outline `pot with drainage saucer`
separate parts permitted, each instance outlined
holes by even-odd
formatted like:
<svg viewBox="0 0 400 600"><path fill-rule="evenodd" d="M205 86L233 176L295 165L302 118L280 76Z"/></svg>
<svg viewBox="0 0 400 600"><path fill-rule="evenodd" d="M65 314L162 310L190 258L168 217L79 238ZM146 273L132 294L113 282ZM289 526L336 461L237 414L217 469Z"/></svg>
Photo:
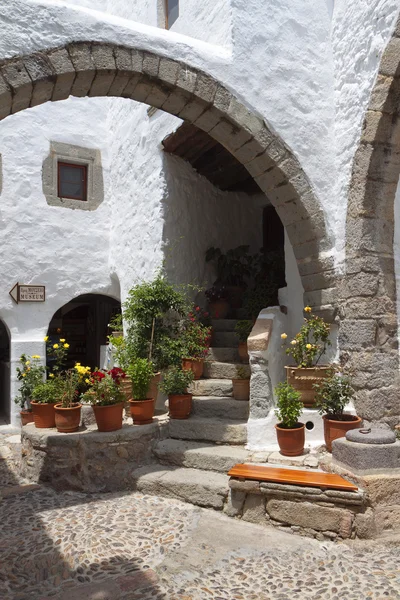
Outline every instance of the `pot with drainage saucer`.
<svg viewBox="0 0 400 600"><path fill-rule="evenodd" d="M362 419L356 415L344 412L345 408L351 403L354 393L349 375L338 367L331 366L325 379L321 383L314 385L316 393L315 403L319 413L323 416L325 444L330 453L332 450L332 442L336 439L345 437L347 432L353 429L359 429L362 425Z"/></svg>
<svg viewBox="0 0 400 600"><path fill-rule="evenodd" d="M277 400L277 406L275 413L279 423L275 426L277 435L277 439L280 449L281 454L285 456L301 456L304 450L305 438L305 424L298 422L303 410L303 404L300 398L300 393L293 388L290 384L281 382L275 389Z"/></svg>

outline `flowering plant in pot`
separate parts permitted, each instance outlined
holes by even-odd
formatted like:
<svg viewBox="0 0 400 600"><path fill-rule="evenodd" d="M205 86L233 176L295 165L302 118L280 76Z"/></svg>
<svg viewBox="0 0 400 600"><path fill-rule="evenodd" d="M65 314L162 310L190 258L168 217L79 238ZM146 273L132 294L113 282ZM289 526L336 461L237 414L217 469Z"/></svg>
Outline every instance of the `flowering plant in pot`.
<svg viewBox="0 0 400 600"><path fill-rule="evenodd" d="M249 369L244 366L236 366L236 373L237 377L232 379L233 395L235 400L245 401L249 401L250 391L250 373Z"/></svg>
<svg viewBox="0 0 400 600"><path fill-rule="evenodd" d="M95 415L97 425L99 431L114 431L122 428L123 410L125 400L125 396L121 388L121 383L123 379L122 373L117 373L110 371L106 373L98 370L91 373L89 379L88 390L82 396L82 400L91 404Z"/></svg>
<svg viewBox="0 0 400 600"><path fill-rule="evenodd" d="M81 409L82 405L79 402L79 395L80 373L76 368L65 372L64 377L60 379L60 402L54 405L55 415L55 424L59 433L71 433L77 431L79 427L81 415ZM84 366L79 368L87 370Z"/></svg>
<svg viewBox="0 0 400 600"><path fill-rule="evenodd" d="M204 360L208 353L211 340L211 328L203 325L192 316L188 318L183 327L180 340L182 345L182 368L185 370L192 369L195 380L200 379L203 373L204 365Z"/></svg>
<svg viewBox="0 0 400 600"><path fill-rule="evenodd" d="M214 285L205 291L205 295L208 301L209 305L210 312L213 319L222 319L226 318L229 312L230 308L229 303L227 299L228 295L226 288L222 285Z"/></svg>
<svg viewBox="0 0 400 600"><path fill-rule="evenodd" d="M45 367L40 364L40 355L34 355L30 356L23 353L20 357L20 366L16 367L17 379L20 382L19 393L14 402L20 406L21 425L23 426L30 422L34 421L31 405L31 401L33 397L33 391L36 386L43 381L43 378L46 371Z"/></svg>
<svg viewBox="0 0 400 600"><path fill-rule="evenodd" d="M192 404L192 395L187 391L194 378L192 370L184 370L178 367L171 367L165 374L160 386L161 391L168 396L169 406L169 416L173 419L187 419L190 415Z"/></svg>
<svg viewBox="0 0 400 600"><path fill-rule="evenodd" d="M155 398L149 398L147 397L151 381L153 377L153 364L149 359L143 358L137 358L128 368L127 373L131 381L132 398L129 400L131 416L134 424L147 424L152 422L154 414L155 404Z"/></svg>
<svg viewBox="0 0 400 600"><path fill-rule="evenodd" d="M285 456L298 456L303 453L305 440L305 425L298 421L303 410L303 404L300 398L300 393L294 389L291 385L286 382L281 382L276 386L275 391L277 398L277 406L275 412L279 424L275 425L277 435L277 439L280 449L281 454Z"/></svg>
<svg viewBox="0 0 400 600"><path fill-rule="evenodd" d="M34 418L35 427L40 428L52 428L56 426L55 419L55 405L60 401L63 391L63 379L58 375L56 376L52 373L50 373L47 380L36 385L33 391L33 399L31 402Z"/></svg>
<svg viewBox="0 0 400 600"><path fill-rule="evenodd" d="M332 441L345 436L347 431L361 427L362 421L360 417L344 412L345 408L351 401L354 395L354 391L351 384L350 376L337 367L332 366L329 370L326 378L319 383L314 385L316 393L315 400L315 404L321 415L323 415L324 425L324 436L327 449L332 452Z"/></svg>
<svg viewBox="0 0 400 600"><path fill-rule="evenodd" d="M306 407L313 407L315 399L315 390L314 386L318 381L327 376L331 365L324 365L318 366L319 361L324 354L327 348L331 343L329 339L330 329L330 325L320 317L313 315L311 307L306 306L304 310L307 315L300 330L291 341L289 345L286 349L286 354L291 355L296 363L295 367L289 366L285 367L287 371L287 380L301 395L301 399ZM286 343L287 334L283 333L281 337Z"/></svg>
<svg viewBox="0 0 400 600"><path fill-rule="evenodd" d="M247 340L253 328L254 324L253 320L239 320L235 327L235 332L239 339L238 349L239 355L241 362L248 362L249 358L248 355Z"/></svg>

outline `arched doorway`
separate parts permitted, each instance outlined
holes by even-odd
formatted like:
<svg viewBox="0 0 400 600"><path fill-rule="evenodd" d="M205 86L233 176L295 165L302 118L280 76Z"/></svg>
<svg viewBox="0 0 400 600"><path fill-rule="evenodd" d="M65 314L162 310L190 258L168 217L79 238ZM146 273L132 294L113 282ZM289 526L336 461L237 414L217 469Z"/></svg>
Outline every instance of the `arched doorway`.
<svg viewBox="0 0 400 600"><path fill-rule="evenodd" d="M73 367L76 362L80 362L83 366L89 366L93 369L97 367L103 368L105 360L105 347L107 343L107 337L110 332L108 325L112 317L122 311L120 302L110 297L98 294L85 294L74 299L63 306L55 313L49 325L48 334L49 340L56 342L60 337L65 338L70 345L67 367ZM51 362L48 358L47 364L51 368Z"/></svg>
<svg viewBox="0 0 400 600"><path fill-rule="evenodd" d="M0 424L10 423L10 415L11 411L10 400L10 339L8 331L4 323L0 319Z"/></svg>

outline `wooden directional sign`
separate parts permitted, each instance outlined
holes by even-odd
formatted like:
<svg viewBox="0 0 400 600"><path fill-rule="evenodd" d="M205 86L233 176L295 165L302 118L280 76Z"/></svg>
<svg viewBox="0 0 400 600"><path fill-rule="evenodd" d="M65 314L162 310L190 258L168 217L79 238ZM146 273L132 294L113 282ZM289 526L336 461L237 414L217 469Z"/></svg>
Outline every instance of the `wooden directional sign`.
<svg viewBox="0 0 400 600"><path fill-rule="evenodd" d="M12 298L17 304L21 302L45 302L45 286L41 285L25 285L17 283L9 292Z"/></svg>

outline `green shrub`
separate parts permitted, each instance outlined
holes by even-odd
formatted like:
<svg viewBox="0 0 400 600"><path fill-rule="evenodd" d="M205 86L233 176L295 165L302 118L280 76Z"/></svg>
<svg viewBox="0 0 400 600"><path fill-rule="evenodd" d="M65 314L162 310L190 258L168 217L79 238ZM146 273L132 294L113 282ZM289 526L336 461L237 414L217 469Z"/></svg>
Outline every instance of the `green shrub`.
<svg viewBox="0 0 400 600"><path fill-rule="evenodd" d="M33 389L33 401L40 403L46 403L53 404L57 403L61 401L64 387L64 382L62 378L57 376L53 377L49 377L46 381L39 384Z"/></svg>
<svg viewBox="0 0 400 600"><path fill-rule="evenodd" d="M251 332L254 325L254 322L251 320L241 320L239 321L238 321L235 327L235 332L238 336L239 338L239 342L243 343L246 342Z"/></svg>
<svg viewBox="0 0 400 600"><path fill-rule="evenodd" d="M236 369L236 378L238 379L242 379L247 380L245 379L250 379L250 374L249 369L247 369L243 366L237 366Z"/></svg>
<svg viewBox="0 0 400 600"><path fill-rule="evenodd" d="M299 392L294 389L291 385L286 382L281 382L276 386L275 391L277 398L277 406L275 412L277 418L280 426L284 428L295 428L298 423L301 414L303 410L304 406L300 399L301 396Z"/></svg>
<svg viewBox="0 0 400 600"><path fill-rule="evenodd" d="M320 414L330 417L334 417L341 421L344 409L348 403L352 400L354 393L349 375L346 374L339 370L333 368L328 371L328 376L319 383L313 385L316 391L315 400L315 405Z"/></svg>
<svg viewBox="0 0 400 600"><path fill-rule="evenodd" d="M20 382L19 393L14 402L19 405L22 410L26 409L30 410L30 401L34 399L33 392L34 388L43 382L43 377L46 371L45 367L40 362L40 356L36 355L29 356L24 354L20 355L20 361L21 365L16 368L18 381Z"/></svg>
<svg viewBox="0 0 400 600"><path fill-rule="evenodd" d="M188 386L190 385L193 380L194 376L193 372L190 370L184 370L178 367L171 367L164 375L160 387L161 391L167 395L177 394L178 395L186 394Z"/></svg>
<svg viewBox="0 0 400 600"><path fill-rule="evenodd" d="M132 386L132 398L135 400L145 400L148 392L151 380L153 376L153 367L152 362L145 358L138 358L127 368L127 375L131 378Z"/></svg>

